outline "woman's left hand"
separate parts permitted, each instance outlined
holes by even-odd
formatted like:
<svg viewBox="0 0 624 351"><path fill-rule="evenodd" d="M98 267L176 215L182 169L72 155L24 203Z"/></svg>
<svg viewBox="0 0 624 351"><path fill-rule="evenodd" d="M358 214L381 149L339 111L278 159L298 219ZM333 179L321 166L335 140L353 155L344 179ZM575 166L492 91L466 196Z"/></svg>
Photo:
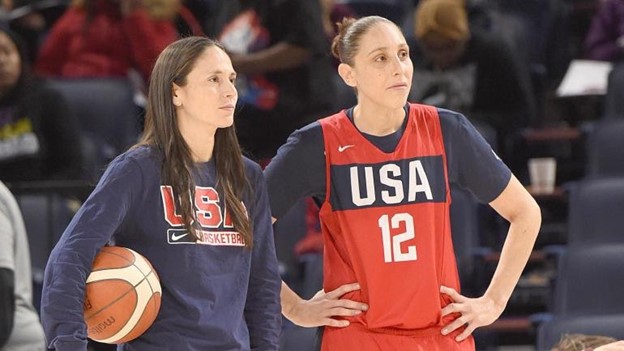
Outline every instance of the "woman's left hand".
<svg viewBox="0 0 624 351"><path fill-rule="evenodd" d="M458 341L462 341L472 334L476 328L488 325L497 320L504 310L504 306L499 306L491 299L486 296L475 298L469 298L460 294L453 289L445 286L441 286L440 292L449 296L454 301L442 309L441 313L442 317L446 316L453 313L457 313L461 315L452 322L442 328L442 334L446 335L465 325L465 330L455 338Z"/></svg>

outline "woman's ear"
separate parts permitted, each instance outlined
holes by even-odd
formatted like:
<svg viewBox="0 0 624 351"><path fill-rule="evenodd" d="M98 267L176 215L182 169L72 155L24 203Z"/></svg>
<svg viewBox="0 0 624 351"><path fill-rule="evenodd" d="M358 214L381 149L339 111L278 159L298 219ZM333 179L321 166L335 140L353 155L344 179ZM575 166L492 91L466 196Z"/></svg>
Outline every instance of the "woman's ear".
<svg viewBox="0 0 624 351"><path fill-rule="evenodd" d="M174 83L172 85L172 103L176 106L178 107L182 105L182 103L179 96L180 91L180 87Z"/></svg>
<svg viewBox="0 0 624 351"><path fill-rule="evenodd" d="M338 72L341 77L346 84L351 87L355 88L356 86L356 82L353 76L353 70L351 66L347 64L343 63L340 63L338 67Z"/></svg>

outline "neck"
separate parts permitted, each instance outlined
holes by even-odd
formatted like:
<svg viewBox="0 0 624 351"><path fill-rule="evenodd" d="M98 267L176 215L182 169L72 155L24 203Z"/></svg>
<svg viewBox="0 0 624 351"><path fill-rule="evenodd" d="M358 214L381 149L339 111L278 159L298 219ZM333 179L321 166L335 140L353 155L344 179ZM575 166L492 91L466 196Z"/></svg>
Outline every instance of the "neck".
<svg viewBox="0 0 624 351"><path fill-rule="evenodd" d="M194 163L202 163L210 161L212 159L214 146L214 136L206 137L201 140L201 144L197 145L197 143L191 143L187 141L191 150L191 154Z"/></svg>
<svg viewBox="0 0 624 351"><path fill-rule="evenodd" d="M393 133L400 129L405 117L405 112L403 107L397 108L389 108L369 105L359 102L354 109L354 122L357 128L362 132L370 135L379 136L385 136Z"/></svg>
<svg viewBox="0 0 624 351"><path fill-rule="evenodd" d="M183 137L190 149L193 162L197 163L201 163L209 161L212 158L213 154L216 130L207 131L203 128L185 128L180 124L180 130Z"/></svg>

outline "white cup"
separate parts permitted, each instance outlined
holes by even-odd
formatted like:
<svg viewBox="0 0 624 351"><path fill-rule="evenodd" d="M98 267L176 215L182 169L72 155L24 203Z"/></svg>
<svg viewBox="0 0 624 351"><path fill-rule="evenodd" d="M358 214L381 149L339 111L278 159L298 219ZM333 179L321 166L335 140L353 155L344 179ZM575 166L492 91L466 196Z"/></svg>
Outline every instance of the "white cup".
<svg viewBox="0 0 624 351"><path fill-rule="evenodd" d="M556 173L556 159L552 157L547 157L543 158L532 158L528 160L528 164L531 186L532 191L535 193L539 193L548 194L553 192L555 187Z"/></svg>

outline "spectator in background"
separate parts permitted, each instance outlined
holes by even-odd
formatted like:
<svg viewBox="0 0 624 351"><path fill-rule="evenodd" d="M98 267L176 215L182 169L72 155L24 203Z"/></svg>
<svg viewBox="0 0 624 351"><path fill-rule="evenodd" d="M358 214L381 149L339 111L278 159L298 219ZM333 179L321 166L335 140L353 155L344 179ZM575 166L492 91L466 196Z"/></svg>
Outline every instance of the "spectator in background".
<svg viewBox="0 0 624 351"><path fill-rule="evenodd" d="M184 37L196 35L203 35L203 31L199 22L195 15L187 6L183 4L181 0L143 0L143 3L148 13L152 19L159 20L172 21L175 27L179 37Z"/></svg>
<svg viewBox="0 0 624 351"><path fill-rule="evenodd" d="M594 16L589 30L586 37L584 44L585 55L588 59L614 62L624 59L624 1L620 0L600 0L598 10Z"/></svg>
<svg viewBox="0 0 624 351"><path fill-rule="evenodd" d="M328 43L330 44L335 36L338 32L337 24L344 18L351 17L355 18L356 16L354 11L346 4L337 4L335 0L320 0L324 32ZM345 85L337 72L337 69L340 62L337 58L332 58L334 69L332 73L333 84L336 90L334 102L336 102L335 106L332 110L344 108L355 105L357 101L353 89Z"/></svg>
<svg viewBox="0 0 624 351"><path fill-rule="evenodd" d="M598 2L598 9L593 18L589 29L585 38L584 47L584 51L586 59L613 62L614 66L609 75L606 95L600 100L604 107L604 111L597 112L608 118L618 118L624 115L624 103L621 98L622 88L624 85L624 0L603 0Z"/></svg>
<svg viewBox="0 0 624 351"><path fill-rule="evenodd" d="M215 35L230 53L235 70L239 73L237 84L240 105L236 121L239 139L244 149L256 160L271 158L290 133L331 110L335 91L328 43L324 34L319 1L305 0L273 0L261 1L240 0L223 2L213 25Z"/></svg>
<svg viewBox="0 0 624 351"><path fill-rule="evenodd" d="M352 9L346 4L337 4L335 0L319 0L321 5L323 28L328 41L330 44L337 33L337 25L343 18L350 17L356 17ZM333 60L336 70L340 62L334 58Z"/></svg>
<svg viewBox="0 0 624 351"><path fill-rule="evenodd" d="M0 247L0 349L10 351L42 351L46 349L42 327L32 302L32 286L29 247L24 223L16 200L4 184L0 181L0 239L2 243Z"/></svg>
<svg viewBox="0 0 624 351"><path fill-rule="evenodd" d="M177 0L166 0L162 1L150 0L145 1L139 0L75 0L71 6L52 28L40 51L36 64L36 72L45 76L72 78L115 77L127 77L129 70L136 70L143 79L143 83L147 82L151 70L156 58L165 47L176 40L182 35L201 35L201 27L188 10ZM176 20L172 18L174 14L185 22L187 30L181 33L176 29Z"/></svg>
<svg viewBox="0 0 624 351"><path fill-rule="evenodd" d="M514 56L510 48L500 37L478 31L470 33L464 1L455 0L429 0L420 2L416 10L414 30L417 42L411 54L415 67L411 100L455 110L466 114L496 149L503 149L501 154L505 156L505 142L522 128L528 126L535 114L535 105L528 72Z"/></svg>
<svg viewBox="0 0 624 351"><path fill-rule="evenodd" d="M307 254L322 254L323 250L323 240L320 228L319 213L319 204L315 203L313 198L306 198L306 213L305 217L306 229L304 237L296 243L293 249L294 253L297 257ZM356 17L351 8L345 4L338 4L333 0L320 0L322 12L323 26L328 42L331 43L338 32L338 24L345 18L352 17ZM334 57L332 61L335 69L334 74L334 78L337 90L337 101L341 101L343 106L337 106L338 109L355 105L357 102L353 89L343 83L342 78L338 75L337 71L340 61Z"/></svg>
<svg viewBox="0 0 624 351"><path fill-rule="evenodd" d="M223 0L182 0L184 5L194 16L202 27L202 31L205 31L205 28L208 28L208 24L211 23L213 17L216 13L220 5Z"/></svg>
<svg viewBox="0 0 624 351"><path fill-rule="evenodd" d="M17 35L4 26L0 26L0 181L10 181L77 178L81 172L81 156L79 146L79 129L77 120L69 111L67 105L60 94L48 87L45 82L30 75L28 63L24 61L22 44Z"/></svg>
<svg viewBox="0 0 624 351"><path fill-rule="evenodd" d="M10 29L19 35L22 39L26 48L28 62L32 65L37 56L39 49L49 30L54 24L63 14L69 5L69 0L0 0L0 6L3 12L5 10L6 20L10 25Z"/></svg>

